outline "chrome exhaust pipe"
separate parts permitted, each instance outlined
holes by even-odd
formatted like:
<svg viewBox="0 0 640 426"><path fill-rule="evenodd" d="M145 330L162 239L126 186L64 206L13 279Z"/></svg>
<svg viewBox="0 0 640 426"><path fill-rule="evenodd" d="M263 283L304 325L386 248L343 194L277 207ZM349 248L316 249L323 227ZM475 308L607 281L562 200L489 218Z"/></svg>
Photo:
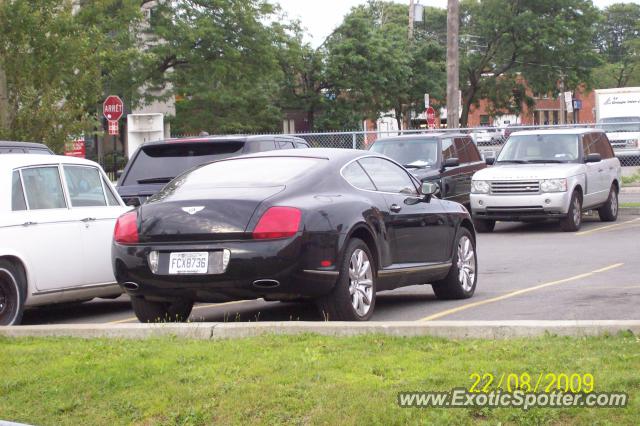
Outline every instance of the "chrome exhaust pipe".
<svg viewBox="0 0 640 426"><path fill-rule="evenodd" d="M253 282L253 286L255 287L262 288L275 288L279 286L280 282L276 280L270 279L260 279L262 280L257 280Z"/></svg>
<svg viewBox="0 0 640 426"><path fill-rule="evenodd" d="M138 290L139 290L139 286L137 283L131 282L126 282L121 285L126 289L126 290L134 292Z"/></svg>

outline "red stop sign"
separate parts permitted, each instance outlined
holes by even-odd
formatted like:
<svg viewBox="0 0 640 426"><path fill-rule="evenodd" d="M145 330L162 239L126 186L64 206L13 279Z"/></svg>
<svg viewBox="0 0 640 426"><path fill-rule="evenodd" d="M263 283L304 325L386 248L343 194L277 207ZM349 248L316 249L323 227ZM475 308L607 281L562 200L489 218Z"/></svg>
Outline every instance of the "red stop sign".
<svg viewBox="0 0 640 426"><path fill-rule="evenodd" d="M103 114L107 120L112 121L118 121L122 117L124 109L123 102L118 96L112 95L107 97L103 104Z"/></svg>
<svg viewBox="0 0 640 426"><path fill-rule="evenodd" d="M435 117L435 112L434 108L430 106L426 110L427 123L430 127L431 126L435 125L436 115Z"/></svg>

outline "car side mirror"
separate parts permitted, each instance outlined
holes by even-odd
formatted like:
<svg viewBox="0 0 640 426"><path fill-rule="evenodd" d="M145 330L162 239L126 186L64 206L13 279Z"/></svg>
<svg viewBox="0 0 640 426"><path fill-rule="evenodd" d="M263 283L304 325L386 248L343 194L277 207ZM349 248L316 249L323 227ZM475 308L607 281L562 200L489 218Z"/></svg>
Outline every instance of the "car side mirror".
<svg viewBox="0 0 640 426"><path fill-rule="evenodd" d="M123 170L117 170L115 174L115 176L116 180L119 180L123 173Z"/></svg>
<svg viewBox="0 0 640 426"><path fill-rule="evenodd" d="M588 154L585 159L585 163L593 163L600 162L601 160L601 155L598 153L590 153L592 154Z"/></svg>
<svg viewBox="0 0 640 426"><path fill-rule="evenodd" d="M485 159L485 163L490 166L495 164L496 158L494 157L486 157Z"/></svg>
<svg viewBox="0 0 640 426"><path fill-rule="evenodd" d="M423 197L422 201L428 203L434 195L438 193L439 189L439 185L433 182L427 181L426 182L422 182L421 191L421 195L422 193Z"/></svg>
<svg viewBox="0 0 640 426"><path fill-rule="evenodd" d="M460 163L459 158L455 157L450 158L446 159L445 159L442 166L444 168L452 167L456 167L460 165Z"/></svg>

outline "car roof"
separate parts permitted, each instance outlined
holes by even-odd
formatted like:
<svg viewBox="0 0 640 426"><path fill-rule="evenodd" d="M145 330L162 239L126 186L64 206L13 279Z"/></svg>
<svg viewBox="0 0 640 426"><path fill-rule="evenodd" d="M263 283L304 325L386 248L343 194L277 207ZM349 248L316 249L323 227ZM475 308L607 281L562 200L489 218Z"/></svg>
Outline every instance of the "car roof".
<svg viewBox="0 0 640 426"><path fill-rule="evenodd" d="M49 149L45 144L32 142L12 141L6 141L0 140L0 147L13 147L34 148L45 149L49 150Z"/></svg>
<svg viewBox="0 0 640 426"><path fill-rule="evenodd" d="M0 155L0 169L12 169L36 165L59 164L57 163L84 165L98 166L98 164L92 161L80 158L68 156L41 154L9 154L5 155Z"/></svg>
<svg viewBox="0 0 640 426"><path fill-rule="evenodd" d="M288 149L274 150L243 155L235 158L273 157L289 157L310 158L314 158L332 160L348 160L365 155L370 155L368 151L364 150L359 150L339 148L309 148L307 149Z"/></svg>
<svg viewBox="0 0 640 426"><path fill-rule="evenodd" d="M210 143L233 142L244 142L268 140L275 138L290 139L295 140L298 142L307 142L302 139L297 137L286 135L232 135L210 136L200 136L177 138L172 138L155 141L146 142L143 146L163 145L169 143L183 143L187 142Z"/></svg>
<svg viewBox="0 0 640 426"><path fill-rule="evenodd" d="M523 136L532 135L561 135L559 134L568 135L583 135L583 134L596 132L600 133L604 133L604 131L600 129L586 128L566 128L564 129L552 129L530 130L516 131L511 134L511 136L520 135L525 135Z"/></svg>
<svg viewBox="0 0 640 426"><path fill-rule="evenodd" d="M435 132L433 133L420 133L404 135L396 136L391 136L378 138L375 142L382 141L400 141L422 139L434 138L447 137L465 137L469 135L458 132L454 133L442 132Z"/></svg>

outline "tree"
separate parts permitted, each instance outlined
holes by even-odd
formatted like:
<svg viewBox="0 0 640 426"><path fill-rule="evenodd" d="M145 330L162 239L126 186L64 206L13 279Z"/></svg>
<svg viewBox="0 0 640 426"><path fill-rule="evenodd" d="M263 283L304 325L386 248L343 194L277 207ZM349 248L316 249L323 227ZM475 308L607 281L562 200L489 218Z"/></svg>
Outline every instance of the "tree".
<svg viewBox="0 0 640 426"><path fill-rule="evenodd" d="M504 108L509 112L520 112L524 103L531 104L532 100L526 94L523 87L518 87L516 82L524 80L535 92L557 92L560 80L564 82L565 88L575 88L581 84L591 82L591 70L599 63L596 54L592 52L593 26L597 19L597 11L589 0L568 0L561 2L553 0L466 0L461 5L461 48L460 83L463 101L461 125L466 126L471 106L476 104L485 96L497 106ZM515 90L504 90L505 82L510 82Z"/></svg>
<svg viewBox="0 0 640 426"><path fill-rule="evenodd" d="M595 71L595 77L599 88L622 87L640 84L640 5L635 3L619 3L608 6L602 13L602 18L597 27L595 42L597 48L603 58L605 63Z"/></svg>
<svg viewBox="0 0 640 426"><path fill-rule="evenodd" d="M315 49L303 40L304 34L298 22L294 22L288 25L280 27L277 33L279 37L278 61L282 72L281 91L277 103L281 109L301 110L305 112L309 128L315 129L315 114L322 110L327 100L324 92L332 86L325 80L324 69L326 58L326 50L323 44Z"/></svg>
<svg viewBox="0 0 640 426"><path fill-rule="evenodd" d="M280 72L278 65L278 51L279 23L266 24L275 18L273 5L260 0L184 0L177 2L161 2L153 11L147 36L149 44L147 62L150 91L164 89L166 97L176 93L176 116L172 124L176 132L196 133L202 130L219 133L226 132L249 132L275 130L279 125L281 114L275 103L279 92Z"/></svg>
<svg viewBox="0 0 640 426"><path fill-rule="evenodd" d="M336 105L345 110L344 105L349 104L357 122L366 119L377 119L380 114L394 109L399 126L402 121L403 115L408 113L406 106L413 105L417 109L422 109L424 92L430 92L437 98L441 96L444 73L443 60L443 51L435 39L427 32L416 28L415 40L409 41L407 35L407 20L408 10L406 5L380 1L370 1L365 5L354 7L326 42L327 50L326 78L329 82Z"/></svg>
<svg viewBox="0 0 640 426"><path fill-rule="evenodd" d="M102 100L106 80L123 79L131 73L131 65L134 59L130 49L133 42L128 36L131 27L139 17L139 9L130 6L140 3L136 1L105 0L100 2L80 2L81 7L78 13L74 14L71 1L62 0L43 0L36 2L21 0L6 0L0 4L0 64L5 73L8 110L8 116L0 130L0 137L18 140L33 140L45 143L60 152L64 143L72 136L94 131L98 123L96 119L96 105Z"/></svg>

